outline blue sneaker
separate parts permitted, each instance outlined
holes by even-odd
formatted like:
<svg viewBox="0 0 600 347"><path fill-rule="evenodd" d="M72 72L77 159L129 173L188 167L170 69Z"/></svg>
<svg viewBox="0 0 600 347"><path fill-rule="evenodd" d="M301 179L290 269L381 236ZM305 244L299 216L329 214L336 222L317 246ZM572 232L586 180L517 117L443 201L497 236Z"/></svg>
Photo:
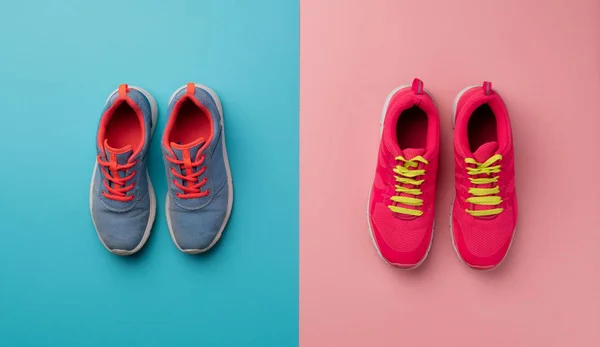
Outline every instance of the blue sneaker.
<svg viewBox="0 0 600 347"><path fill-rule="evenodd" d="M166 170L166 175L169 189L166 199L166 217L171 236L178 249L186 253L195 254L207 251L216 244L226 225L232 209L233 197L232 179L226 152L222 108L219 98L214 91L203 85L189 83L174 92L169 102L168 118L162 141L162 148Z"/></svg>
<svg viewBox="0 0 600 347"><path fill-rule="evenodd" d="M156 213L156 202L154 190L147 171L147 153L157 119L157 105L151 95L143 89L123 84L109 96L99 123L97 135L97 157L90 189L90 208L93 222L100 240L106 249L117 255L130 255L140 250L149 237Z"/></svg>

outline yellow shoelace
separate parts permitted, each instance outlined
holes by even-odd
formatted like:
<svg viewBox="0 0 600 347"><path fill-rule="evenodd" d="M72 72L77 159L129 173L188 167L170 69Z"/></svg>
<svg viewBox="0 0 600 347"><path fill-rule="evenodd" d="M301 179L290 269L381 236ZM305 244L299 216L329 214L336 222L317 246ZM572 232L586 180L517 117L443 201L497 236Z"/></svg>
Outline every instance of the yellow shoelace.
<svg viewBox="0 0 600 347"><path fill-rule="evenodd" d="M496 206L502 203L502 199L498 196L489 196L499 193L499 187L495 186L494 188L469 188L469 194L473 195L465 201L475 205L490 206ZM467 171L469 175L476 176L484 174L489 176L494 173L499 173L501 170L499 165L491 166L497 161L501 160L502 156L500 154L496 154L483 163L479 163L471 158L466 158L464 162L477 166L475 167L467 167ZM465 209L466 212L473 216L487 216L496 215L502 212L504 208L492 208L494 209L476 210ZM468 178L472 185L481 185L494 183L498 183L498 177L480 178Z"/></svg>
<svg viewBox="0 0 600 347"><path fill-rule="evenodd" d="M403 156L399 156L394 159L403 162L403 165L397 165L393 170L397 175L394 176L398 183L412 185L416 187L420 186L425 180L415 180L414 178L425 174L425 170L411 170L408 168L418 168L419 163L428 164L427 160L420 156L416 156L410 160L406 160ZM412 206L423 206L423 199L404 196L394 196L390 198L394 202ZM414 216L420 216L424 213L419 210L405 208L393 205L388 205L389 209L393 212ZM395 192L402 193L418 196L422 194L421 190L418 188L407 188L400 185L395 185Z"/></svg>

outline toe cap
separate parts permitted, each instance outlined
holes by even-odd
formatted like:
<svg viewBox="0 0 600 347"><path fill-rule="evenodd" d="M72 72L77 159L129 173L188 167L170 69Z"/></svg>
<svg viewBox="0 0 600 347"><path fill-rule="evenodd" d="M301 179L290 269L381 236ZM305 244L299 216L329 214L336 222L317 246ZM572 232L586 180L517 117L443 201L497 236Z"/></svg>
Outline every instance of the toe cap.
<svg viewBox="0 0 600 347"><path fill-rule="evenodd" d="M210 204L200 209L194 210L186 210L169 200L168 215L169 226L173 240L179 249L187 253L199 253L210 249L216 242L220 236L224 228L227 221L228 209L227 199L222 199L223 195L226 197L227 189L223 189L214 197Z"/></svg>

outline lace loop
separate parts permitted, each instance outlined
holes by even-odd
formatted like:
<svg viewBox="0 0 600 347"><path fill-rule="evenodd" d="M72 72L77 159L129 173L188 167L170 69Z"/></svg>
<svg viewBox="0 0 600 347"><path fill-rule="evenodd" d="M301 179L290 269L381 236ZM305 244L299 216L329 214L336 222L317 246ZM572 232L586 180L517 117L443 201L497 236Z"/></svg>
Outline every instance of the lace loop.
<svg viewBox="0 0 600 347"><path fill-rule="evenodd" d="M494 184L498 183L498 176L493 175L501 172L501 164L493 165L502 159L502 155L496 154L483 163L479 163L471 158L466 158L465 163L476 167L467 167L467 173L471 176L487 176L485 177L468 177L471 184L475 186L482 185ZM468 193L473 195L465 200L472 205L488 206L499 206L504 201L498 195L500 191L499 186L495 185L494 187L487 187L483 188L475 187L470 187ZM485 216L491 216L499 214L503 211L503 208L491 208L493 209L474 210L466 209L465 211L471 215L476 217Z"/></svg>
<svg viewBox="0 0 600 347"><path fill-rule="evenodd" d="M194 169L200 166L204 163L205 157L204 153L197 161L191 161L189 155L189 151L184 152L184 159L182 160L166 156L167 160L176 165L180 166L181 172L186 171L185 175L180 174L173 168L171 168L171 173L177 178L183 181L183 185L176 180L172 180L175 186L183 192L175 194L178 198L187 199L206 197L210 192L209 190L202 191L201 188L207 183L208 179L206 177L201 180L199 178L206 170L206 166L203 166L194 173Z"/></svg>
<svg viewBox="0 0 600 347"><path fill-rule="evenodd" d="M417 156L409 160L405 159L402 155L394 158L404 164L396 166L393 170L396 175L394 177L399 184L395 185L395 191L398 193L416 196L422 195L422 191L418 187L425 181L422 179L420 180L414 179L425 174L425 169L416 169L421 164L428 164L427 160L421 156ZM417 207L423 205L423 200L415 197L401 195L397 195L390 198L392 202ZM402 207L394 205L389 205L388 207L392 212L414 216L420 216L424 213L419 210ZM409 185L414 187L406 187L402 185Z"/></svg>
<svg viewBox="0 0 600 347"><path fill-rule="evenodd" d="M109 161L102 160L102 156L98 155L97 161L100 166L101 171L104 177L103 182L106 191L102 192L103 196L110 199L123 202L127 202L134 199L134 195L127 196L127 193L135 187L135 183L128 185L127 184L136 174L135 170L126 177L119 177L119 172L128 170L138 163L136 161L122 165L116 163L116 159L112 159Z"/></svg>

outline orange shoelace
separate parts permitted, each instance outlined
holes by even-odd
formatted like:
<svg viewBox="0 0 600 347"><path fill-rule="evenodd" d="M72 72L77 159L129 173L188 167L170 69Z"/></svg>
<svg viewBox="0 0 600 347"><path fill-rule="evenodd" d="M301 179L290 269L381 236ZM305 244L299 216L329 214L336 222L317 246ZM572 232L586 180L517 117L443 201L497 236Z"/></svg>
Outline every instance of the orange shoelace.
<svg viewBox="0 0 600 347"><path fill-rule="evenodd" d="M104 176L103 184L107 191L102 193L107 198L123 202L127 202L134 199L133 195L127 197L127 193L135 187L135 182L129 185L125 184L134 177L136 173L135 169L130 175L123 177L119 177L119 171L128 170L136 164L136 161L122 165L117 164L115 156L111 156L110 161L103 161L100 154L97 159L98 164L101 166L101 170ZM107 183L112 182L112 187Z"/></svg>
<svg viewBox="0 0 600 347"><path fill-rule="evenodd" d="M182 172L184 171L190 174L182 175L176 172L174 168L171 168L171 171L174 176L188 183L182 186L177 180L173 180L174 185L179 189L184 192L175 194L179 198L185 199L200 198L208 195L210 192L209 190L201 191L201 187L209 180L205 178L200 181L197 178L207 170L205 166L201 167L198 171L194 172L193 168L199 167L204 163L205 155L203 154L198 161L191 161L189 150L183 150L183 160L180 160L166 156L167 160L176 165L179 165Z"/></svg>

